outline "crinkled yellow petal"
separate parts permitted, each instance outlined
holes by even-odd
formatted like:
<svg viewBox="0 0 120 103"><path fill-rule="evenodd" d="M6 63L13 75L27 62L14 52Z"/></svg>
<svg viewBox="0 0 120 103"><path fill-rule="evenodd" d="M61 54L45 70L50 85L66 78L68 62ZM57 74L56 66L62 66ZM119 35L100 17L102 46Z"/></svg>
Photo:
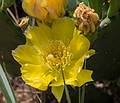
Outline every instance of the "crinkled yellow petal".
<svg viewBox="0 0 120 103"><path fill-rule="evenodd" d="M74 85L75 84L75 80L76 80L78 74L82 68L84 64L84 62L85 56L82 57L78 60L77 61L73 61L72 60L71 65L65 67L64 72L65 79L65 83L68 85Z"/></svg>
<svg viewBox="0 0 120 103"><path fill-rule="evenodd" d="M55 79L51 82L50 86L63 86L64 84L63 77L62 73L60 73L56 75ZM76 78L74 78L76 76L73 75L70 75L69 72L68 70L68 72L64 71L65 84L69 85L73 84ZM70 76L75 76L74 77L72 77ZM69 67L69 69L70 69L70 68Z"/></svg>
<svg viewBox="0 0 120 103"><path fill-rule="evenodd" d="M70 65L65 67L63 71L65 80L65 83L68 85L74 85L75 83L75 81L79 72L81 71L84 63L85 55L84 56L80 58L80 59L76 61L76 60L71 62ZM62 73L58 73L57 75L56 73L56 79L55 80L51 82L50 86L59 86L64 85Z"/></svg>
<svg viewBox="0 0 120 103"><path fill-rule="evenodd" d="M84 55L88 50L90 46L90 42L89 41L84 35L80 35L78 30L75 29L74 32L73 38L70 43L68 47L69 50L73 55L72 59L78 59Z"/></svg>
<svg viewBox="0 0 120 103"><path fill-rule="evenodd" d="M55 79L51 82L50 86L60 86L64 85L63 77L61 72L55 74Z"/></svg>
<svg viewBox="0 0 120 103"><path fill-rule="evenodd" d="M25 45L22 45L18 46L14 51L13 49L12 54L15 60L19 62L21 64L29 63L30 64L38 64L42 62L43 62L43 60L40 54L33 46Z"/></svg>
<svg viewBox="0 0 120 103"><path fill-rule="evenodd" d="M52 86L52 92L54 96L55 96L58 101L59 102L60 102L63 95L64 87L65 86Z"/></svg>
<svg viewBox="0 0 120 103"><path fill-rule="evenodd" d="M42 50L47 46L48 46L49 37L51 37L48 35L53 35L50 33L52 33L51 29L47 26L43 24L39 25L41 26L36 26L30 27L25 31L25 35L28 40L26 41L31 41L31 43L39 49Z"/></svg>
<svg viewBox="0 0 120 103"><path fill-rule="evenodd" d="M76 87L77 85L79 87L88 82L93 81L92 77L91 76L93 72L94 71L88 70L84 70L84 69L80 71L77 77L76 83Z"/></svg>
<svg viewBox="0 0 120 103"><path fill-rule="evenodd" d="M52 75L51 74L50 69L45 65L36 65L27 64L23 65L21 69L22 77L22 78L25 82L27 84L31 86L40 90L46 90L47 89L49 84L53 79Z"/></svg>
<svg viewBox="0 0 120 103"><path fill-rule="evenodd" d="M73 36L73 32L75 27L75 25L74 21L70 18L64 17L66 18L60 18L54 21L52 27L52 31L54 32L53 37L54 35L54 39L58 40L62 40L65 44L66 45L68 45Z"/></svg>
<svg viewBox="0 0 120 103"><path fill-rule="evenodd" d="M38 19L42 20L46 19L47 15L48 15L48 11L44 8L46 6L46 2L45 1L47 0L23 0L22 6L25 12L31 16L38 18Z"/></svg>
<svg viewBox="0 0 120 103"><path fill-rule="evenodd" d="M78 59L80 60L75 61L77 60L73 61L75 60L71 61L70 65L71 64L72 65L68 66L64 69L64 73L65 79L66 84L71 85L75 85L75 81L78 75L81 71L83 67L85 59L86 59L95 54L95 50L92 49L88 51L80 58Z"/></svg>
<svg viewBox="0 0 120 103"><path fill-rule="evenodd" d="M80 60L75 61L75 63L72 65L71 63L71 68L68 68L66 71L66 73L68 76L67 72L69 71L69 75L71 75L68 77L72 77L76 78L77 74L79 73L82 68L84 63L84 58L85 60L84 56L79 59ZM74 62L74 61L73 61L73 62ZM69 70L68 70L68 69L69 69Z"/></svg>
<svg viewBox="0 0 120 103"><path fill-rule="evenodd" d="M35 17L40 20L43 21L47 21L47 19L49 20L56 19L58 17L62 16L65 12L65 8L68 3L68 0L23 0L22 6L25 12L31 16Z"/></svg>
<svg viewBox="0 0 120 103"><path fill-rule="evenodd" d="M53 33L51 29L48 25L38 22L38 26L41 30L45 32L46 37L49 39L53 39L52 34L53 36ZM41 36L42 36L42 35L41 34Z"/></svg>
<svg viewBox="0 0 120 103"><path fill-rule="evenodd" d="M95 54L95 50L94 49L90 49L86 54L86 59L90 57Z"/></svg>
<svg viewBox="0 0 120 103"><path fill-rule="evenodd" d="M67 5L67 1L69 0L47 0L47 7L46 7L49 12L50 16L56 18L54 17L58 17L64 14L65 10L65 6Z"/></svg>
<svg viewBox="0 0 120 103"><path fill-rule="evenodd" d="M23 0L23 5L22 3L23 8L29 15L33 16L32 8L34 3L35 5L35 0Z"/></svg>
<svg viewBox="0 0 120 103"><path fill-rule="evenodd" d="M83 56L76 61L76 60L71 61L71 63L69 64L72 64L64 69L64 74L67 79L66 82L67 80L67 84L73 85L74 85L74 80L75 80L78 74L82 69L84 64L85 59L86 59L95 54L95 50L91 49L92 50L87 51ZM72 84L72 83L73 83L73 84Z"/></svg>
<svg viewBox="0 0 120 103"><path fill-rule="evenodd" d="M73 85L75 81L77 76L77 71L76 73L75 68L70 67L72 68L68 67L66 67L63 72L64 73L65 83L65 84L69 85ZM56 77L54 81L51 82L50 86L60 86L64 85L63 77L62 72L58 74L57 73L55 77Z"/></svg>

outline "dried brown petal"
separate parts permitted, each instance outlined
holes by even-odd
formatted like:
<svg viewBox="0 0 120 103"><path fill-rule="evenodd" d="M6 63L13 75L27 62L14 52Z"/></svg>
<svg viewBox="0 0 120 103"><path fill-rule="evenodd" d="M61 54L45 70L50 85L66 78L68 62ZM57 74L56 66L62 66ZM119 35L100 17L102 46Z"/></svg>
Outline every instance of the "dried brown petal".
<svg viewBox="0 0 120 103"><path fill-rule="evenodd" d="M86 6L83 2L81 3L80 3L78 7L76 9L73 15L77 20L77 25L78 29L84 33L85 34L90 33L94 33L99 24L99 17L97 13L95 13L95 10L90 8L91 7Z"/></svg>

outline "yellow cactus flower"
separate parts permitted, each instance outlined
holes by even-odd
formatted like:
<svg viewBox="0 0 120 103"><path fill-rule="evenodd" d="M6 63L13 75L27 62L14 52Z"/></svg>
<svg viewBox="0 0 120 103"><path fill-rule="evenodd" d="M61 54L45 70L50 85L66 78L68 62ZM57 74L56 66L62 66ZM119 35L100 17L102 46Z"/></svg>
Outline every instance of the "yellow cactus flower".
<svg viewBox="0 0 120 103"><path fill-rule="evenodd" d="M40 20L42 21L46 21L58 18L58 17L63 15L65 12L65 8L67 4L68 0L23 0L23 2L22 6L25 12L31 16L35 17Z"/></svg>
<svg viewBox="0 0 120 103"><path fill-rule="evenodd" d="M26 84L31 85L31 86L40 90L45 90L50 86L52 87L52 91L55 96L60 103L64 88L64 84L63 75L64 77L66 86L67 85L77 86L79 87L85 83L91 81L93 81L92 80L91 76L92 72L91 70L81 69L83 68L84 60L89 57L89 56L95 52L94 50L89 50L90 44L89 40L83 35L80 35L80 32L76 29L75 28L75 24L73 20L69 18L59 18L54 21L51 27L49 27L46 25L41 23L39 26L35 26L29 27L25 33L26 39L26 44L18 46L15 50L12 51L12 54L15 60L19 62L21 65L21 69L22 77Z"/></svg>

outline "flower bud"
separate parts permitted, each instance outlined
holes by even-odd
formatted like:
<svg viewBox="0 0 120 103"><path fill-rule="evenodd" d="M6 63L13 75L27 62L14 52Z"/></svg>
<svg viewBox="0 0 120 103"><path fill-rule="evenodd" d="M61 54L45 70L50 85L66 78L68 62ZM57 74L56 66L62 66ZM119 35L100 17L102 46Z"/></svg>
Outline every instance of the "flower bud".
<svg viewBox="0 0 120 103"><path fill-rule="evenodd" d="M41 21L47 21L55 19L63 15L64 15L65 11L65 8L67 4L67 0L23 0L23 2L22 6L24 10L27 14L36 18L40 20Z"/></svg>
<svg viewBox="0 0 120 103"><path fill-rule="evenodd" d="M78 7L76 9L73 15L77 20L77 25L78 29L84 33L85 34L90 33L94 33L99 24L99 17L97 13L95 13L94 9L92 9L87 6L82 2L83 3L80 3Z"/></svg>

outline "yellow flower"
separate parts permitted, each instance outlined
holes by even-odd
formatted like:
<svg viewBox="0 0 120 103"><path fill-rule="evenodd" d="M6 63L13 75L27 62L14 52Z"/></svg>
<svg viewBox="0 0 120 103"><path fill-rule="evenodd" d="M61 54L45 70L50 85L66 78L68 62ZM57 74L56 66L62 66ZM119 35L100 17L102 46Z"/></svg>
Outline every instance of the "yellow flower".
<svg viewBox="0 0 120 103"><path fill-rule="evenodd" d="M54 21L51 27L46 26L48 25L43 24L39 24L39 26L37 26L29 27L25 33L26 39L26 43L27 44L18 46L15 50L12 51L12 54L15 60L17 60L21 65L22 78L26 83L27 84L40 90L45 90L50 86L52 87L52 91L58 101L60 101L63 93L64 87L63 77L64 75L66 85L78 86L79 87L85 83L91 81L92 81L91 75L92 71L84 69L82 69L84 63L85 62L83 61L96 51L92 50L89 50L90 44L89 40L83 35L80 35L79 31L75 29L75 24L73 20L69 18L59 18Z"/></svg>
<svg viewBox="0 0 120 103"><path fill-rule="evenodd" d="M42 21L46 21L58 18L58 17L63 15L65 11L65 8L67 4L68 0L23 0L23 2L22 6L25 12L29 14L31 16L35 17L40 20Z"/></svg>

